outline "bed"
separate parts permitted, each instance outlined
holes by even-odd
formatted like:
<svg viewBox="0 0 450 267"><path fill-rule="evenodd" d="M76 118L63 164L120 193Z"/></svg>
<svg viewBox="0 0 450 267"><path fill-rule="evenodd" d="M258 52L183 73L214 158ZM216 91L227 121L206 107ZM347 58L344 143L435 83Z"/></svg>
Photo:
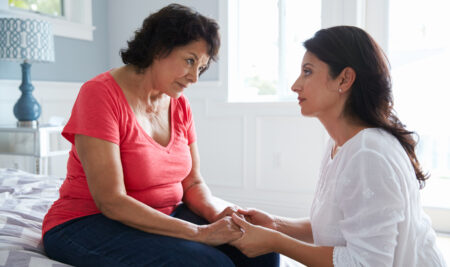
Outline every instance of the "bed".
<svg viewBox="0 0 450 267"><path fill-rule="evenodd" d="M58 190L63 181L63 178L53 177L33 174L15 169L0 169L0 266L29 267L59 267L70 266L50 259L45 256L41 239L41 232L42 220L48 209L53 202L58 196ZM280 265L284 267L293 266L302 266L286 257L282 257Z"/></svg>
<svg viewBox="0 0 450 267"><path fill-rule="evenodd" d="M41 239L41 227L43 218L50 206L58 195L58 189L64 179L60 178L32 174L14 169L0 169L0 266L29 267L62 267L67 265L50 259L45 256Z"/></svg>

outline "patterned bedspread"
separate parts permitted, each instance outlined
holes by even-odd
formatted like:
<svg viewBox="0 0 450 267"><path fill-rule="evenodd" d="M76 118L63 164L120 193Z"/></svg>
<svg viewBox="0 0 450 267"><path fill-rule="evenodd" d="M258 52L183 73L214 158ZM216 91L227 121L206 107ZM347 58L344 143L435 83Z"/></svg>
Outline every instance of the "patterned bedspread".
<svg viewBox="0 0 450 267"><path fill-rule="evenodd" d="M48 209L53 202L58 196L58 190L63 180L62 178L51 177L32 174L14 169L0 169L0 266L29 267L60 267L68 265L51 260L44 255L41 239L41 232L42 220Z"/></svg>

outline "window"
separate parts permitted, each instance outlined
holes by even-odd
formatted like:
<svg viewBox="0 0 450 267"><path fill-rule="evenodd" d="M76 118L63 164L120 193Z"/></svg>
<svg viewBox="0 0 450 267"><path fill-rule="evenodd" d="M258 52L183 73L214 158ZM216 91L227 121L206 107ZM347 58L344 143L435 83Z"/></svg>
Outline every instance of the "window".
<svg viewBox="0 0 450 267"><path fill-rule="evenodd" d="M448 63L450 59L450 37L447 33L450 26L450 18L447 13L450 7L448 0L430 0L425 2L420 0L390 0L389 53L392 68L393 88L396 109L400 117L407 127L415 131L421 136L417 149L418 156L425 170L430 172L431 177L422 193L424 206L445 209L450 216L450 199L446 195L450 190L450 127L448 123L448 117L450 110L448 103L450 88L448 81ZM440 218L433 218L433 223Z"/></svg>
<svg viewBox="0 0 450 267"><path fill-rule="evenodd" d="M93 30L96 28L92 26L92 0L0 0L0 16L17 16L44 19L50 22L53 27L53 33L58 36L86 40L93 40Z"/></svg>
<svg viewBox="0 0 450 267"><path fill-rule="evenodd" d="M39 14L43 14L53 16L63 16L62 0L9 0L9 8L16 8L25 10L38 13Z"/></svg>
<svg viewBox="0 0 450 267"><path fill-rule="evenodd" d="M299 75L301 68L301 63L304 52L302 42L313 35L321 26L321 1L291 0L270 0L264 1L252 0L236 1L229 9L230 29L230 40L234 39L233 47L230 47L230 55L235 63L229 71L232 86L229 87L229 101L281 100L295 96L290 90L291 85Z"/></svg>

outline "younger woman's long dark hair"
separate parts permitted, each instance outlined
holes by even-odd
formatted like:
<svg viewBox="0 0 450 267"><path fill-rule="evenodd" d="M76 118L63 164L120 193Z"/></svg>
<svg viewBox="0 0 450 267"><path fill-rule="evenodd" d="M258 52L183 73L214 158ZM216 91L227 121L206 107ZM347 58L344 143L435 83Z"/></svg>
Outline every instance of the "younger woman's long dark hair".
<svg viewBox="0 0 450 267"><path fill-rule="evenodd" d="M329 66L330 70L330 76L335 79L345 67L351 67L356 73L356 77L349 96L344 108L344 115L358 119L372 127L382 128L396 137L406 152L414 168L416 176L422 189L425 185L425 180L429 178L429 175L423 172L415 153L416 141L413 137L415 133L406 129L404 124L397 117L393 108L393 102L389 64L387 58L382 50L369 34L359 28L351 26L338 26L320 30L310 39L304 42L304 47Z"/></svg>

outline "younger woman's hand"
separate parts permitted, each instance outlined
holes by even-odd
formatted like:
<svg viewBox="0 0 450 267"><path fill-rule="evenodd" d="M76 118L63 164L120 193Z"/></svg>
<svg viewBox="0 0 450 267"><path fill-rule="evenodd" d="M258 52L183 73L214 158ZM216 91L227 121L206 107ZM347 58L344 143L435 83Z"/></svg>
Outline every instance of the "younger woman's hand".
<svg viewBox="0 0 450 267"><path fill-rule="evenodd" d="M245 220L255 225L259 225L273 230L277 230L277 227L275 218L271 215L267 213L260 210L254 209L238 209L238 213L244 216Z"/></svg>
<svg viewBox="0 0 450 267"><path fill-rule="evenodd" d="M274 251L273 246L275 238L276 238L277 232L271 229L260 226L254 225L241 218L236 214L232 215L233 222L239 226L243 232L243 236L239 239L230 243L232 245L238 248L244 254L249 257L254 257L272 252Z"/></svg>
<svg viewBox="0 0 450 267"><path fill-rule="evenodd" d="M197 241L213 246L216 246L234 241L242 237L242 232L240 228L233 222L231 217L227 216L213 223L205 225L198 225L198 232Z"/></svg>

